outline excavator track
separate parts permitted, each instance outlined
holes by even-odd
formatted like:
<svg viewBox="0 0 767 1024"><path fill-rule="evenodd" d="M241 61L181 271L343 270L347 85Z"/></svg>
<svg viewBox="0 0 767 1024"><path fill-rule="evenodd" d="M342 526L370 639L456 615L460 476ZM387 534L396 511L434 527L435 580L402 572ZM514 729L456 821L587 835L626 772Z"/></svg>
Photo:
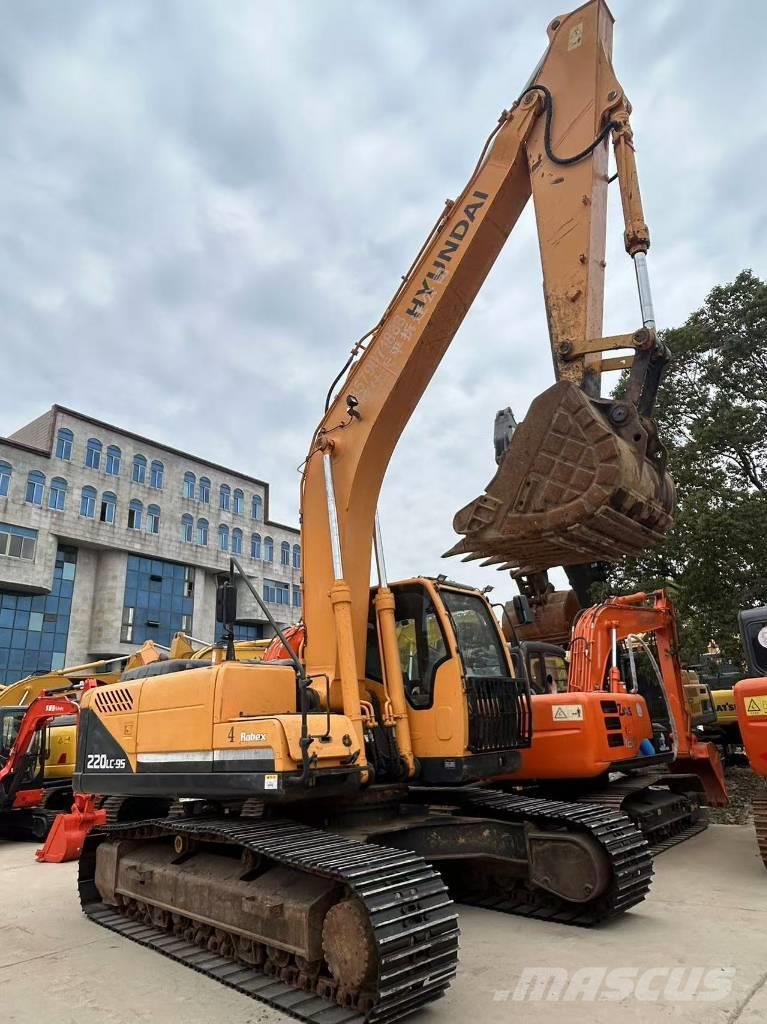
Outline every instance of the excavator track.
<svg viewBox="0 0 767 1024"><path fill-rule="evenodd" d="M767 797L755 798L752 801L752 807L754 823L758 847L763 864L767 869Z"/></svg>
<svg viewBox="0 0 767 1024"><path fill-rule="evenodd" d="M622 914L643 901L649 891L653 870L651 850L646 840L625 814L596 804L574 803L508 794L498 790L471 787L454 793L462 813L514 822L529 822L542 829L551 831L562 830L588 836L602 848L609 862L612 878L606 892L588 904L576 904L524 884L505 892L485 894L475 898L461 894L461 902L526 917L582 926L592 926Z"/></svg>
<svg viewBox="0 0 767 1024"><path fill-rule="evenodd" d="M80 857L79 890L83 912L94 922L177 961L224 984L311 1024L389 1024L442 997L457 971L459 929L455 909L440 875L417 854L367 844L287 820L199 818L187 819L153 819L131 824L103 827L91 833ZM180 915L161 928L145 908L126 904L127 915L102 901L95 882L97 847L106 840L132 839L145 840L180 837L196 842L232 845L277 865L340 883L364 910L377 955L375 984L369 983L363 992L343 989L326 969L313 973L298 958L286 953L275 959L267 952L256 965L226 954L226 944L208 938Z"/></svg>
<svg viewBox="0 0 767 1024"><path fill-rule="evenodd" d="M599 805L625 814L642 834L649 845L651 854L656 856L699 834L708 827L708 819L700 817L700 810L688 797L680 793L669 793L655 810L652 804L652 793L649 786L662 784L663 775L643 776L613 782L600 789L589 792L580 799L583 803ZM642 795L647 800L647 806L632 811L626 804L634 797Z"/></svg>

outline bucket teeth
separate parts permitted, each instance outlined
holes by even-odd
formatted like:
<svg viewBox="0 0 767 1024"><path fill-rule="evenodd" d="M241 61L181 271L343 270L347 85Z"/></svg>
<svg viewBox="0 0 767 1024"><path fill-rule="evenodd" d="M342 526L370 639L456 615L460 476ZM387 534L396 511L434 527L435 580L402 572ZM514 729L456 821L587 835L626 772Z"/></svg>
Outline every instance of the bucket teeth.
<svg viewBox="0 0 767 1024"><path fill-rule="evenodd" d="M576 384L562 380L538 397L513 435L493 480L479 497L459 511L454 518L454 530L464 536L445 555L462 555L465 562L484 558L482 565L533 571L594 561L615 561L626 555L634 555L661 542L673 523L674 489L671 479L645 453L649 436L645 425L636 414L616 432L605 414L606 403L593 402Z"/></svg>

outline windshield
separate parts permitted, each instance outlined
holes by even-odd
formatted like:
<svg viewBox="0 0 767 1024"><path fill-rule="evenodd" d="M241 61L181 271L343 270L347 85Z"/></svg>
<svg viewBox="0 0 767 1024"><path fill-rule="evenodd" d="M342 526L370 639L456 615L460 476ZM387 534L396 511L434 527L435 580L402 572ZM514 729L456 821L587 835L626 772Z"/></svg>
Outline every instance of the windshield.
<svg viewBox="0 0 767 1024"><path fill-rule="evenodd" d="M462 658L466 675L476 677L509 677L509 669L500 639L489 608L479 596L468 593L441 589L440 594L450 615L455 630L457 642Z"/></svg>

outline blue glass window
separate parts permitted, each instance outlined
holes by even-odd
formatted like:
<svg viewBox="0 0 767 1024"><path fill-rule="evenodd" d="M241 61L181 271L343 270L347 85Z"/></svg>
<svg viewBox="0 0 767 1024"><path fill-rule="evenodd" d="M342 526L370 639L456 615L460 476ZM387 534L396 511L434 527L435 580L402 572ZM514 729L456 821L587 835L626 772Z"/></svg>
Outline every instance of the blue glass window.
<svg viewBox="0 0 767 1024"><path fill-rule="evenodd" d="M87 443L86 448L86 456L85 463L87 467L98 470L100 466L101 455L102 451L102 442L96 439L90 438Z"/></svg>
<svg viewBox="0 0 767 1024"><path fill-rule="evenodd" d="M294 544L292 552L292 563L294 569L301 569L301 549L299 544Z"/></svg>
<svg viewBox="0 0 767 1024"><path fill-rule="evenodd" d="M280 563L284 566L289 566L291 558L290 549L290 544L287 542L282 542L280 552Z"/></svg>
<svg viewBox="0 0 767 1024"><path fill-rule="evenodd" d="M69 599L61 602L57 595L64 582L72 588L75 574L77 552L74 548L59 547L56 556L51 596L22 594L9 591L0 591L0 677L6 684L15 683L29 675L43 673L65 665L71 603ZM0 551L5 530L18 529L34 547L35 531L6 527L0 524Z"/></svg>
<svg viewBox="0 0 767 1024"><path fill-rule="evenodd" d="M160 527L160 510L159 506L153 504L148 506L147 511L147 518L146 529L148 533L158 534Z"/></svg>
<svg viewBox="0 0 767 1024"><path fill-rule="evenodd" d="M57 433L56 453L56 457L62 460L70 461L72 456L73 435L72 431L66 428L60 428Z"/></svg>
<svg viewBox="0 0 767 1024"><path fill-rule="evenodd" d="M184 514L181 518L181 540L191 544L193 540L193 520L192 516L188 514Z"/></svg>
<svg viewBox="0 0 767 1024"><path fill-rule="evenodd" d="M199 483L199 501L208 504L210 501L210 495L211 485L210 480L206 477L201 477Z"/></svg>
<svg viewBox="0 0 767 1024"><path fill-rule="evenodd" d="M221 524L218 529L219 550L228 551L229 533L228 527L225 524Z"/></svg>
<svg viewBox="0 0 767 1024"><path fill-rule="evenodd" d="M194 603L194 586L195 572L193 568L156 559L148 559L129 555L124 596L121 636L122 642L140 644L150 639L168 647L175 632L191 632Z"/></svg>
<svg viewBox="0 0 767 1024"><path fill-rule="evenodd" d="M230 503L231 491L229 486L223 483L220 487L220 507L222 510L229 511L230 507Z"/></svg>
<svg viewBox="0 0 767 1024"><path fill-rule="evenodd" d="M273 562L274 556L274 544L273 540L270 536L264 537L263 546L263 560L269 563Z"/></svg>
<svg viewBox="0 0 767 1024"><path fill-rule="evenodd" d="M80 508L80 516L88 518L95 518L96 498L96 491L93 487L87 486L82 488Z"/></svg>
<svg viewBox="0 0 767 1024"><path fill-rule="evenodd" d="M302 604L302 600L301 587L294 585L292 589L293 599L293 607L300 608Z"/></svg>
<svg viewBox="0 0 767 1024"><path fill-rule="evenodd" d="M109 524L114 524L116 517L116 509L117 499L115 494L107 491L102 494L102 500L100 514L100 521Z"/></svg>
<svg viewBox="0 0 767 1024"><path fill-rule="evenodd" d="M8 463L0 460L0 497L8 496L12 471L12 466Z"/></svg>
<svg viewBox="0 0 767 1024"><path fill-rule="evenodd" d="M263 501L261 496L255 493L252 498L251 515L252 519L260 522L263 518Z"/></svg>
<svg viewBox="0 0 767 1024"><path fill-rule="evenodd" d="M106 455L106 474L119 476L121 464L121 448L111 445L107 448Z"/></svg>
<svg viewBox="0 0 767 1024"><path fill-rule="evenodd" d="M278 581L264 579L263 586L263 592L264 600L270 603L290 606L290 601L289 584Z"/></svg>
<svg viewBox="0 0 767 1024"><path fill-rule="evenodd" d="M208 537L209 525L207 519L202 518L197 521L197 544L201 546L207 546L208 542Z"/></svg>
<svg viewBox="0 0 767 1024"><path fill-rule="evenodd" d="M233 493L233 513L236 515L242 515L244 508L244 495L241 489L235 489Z"/></svg>
<svg viewBox="0 0 767 1024"><path fill-rule="evenodd" d="M251 558L253 559L260 560L261 556L261 536L257 533L253 533L251 539Z"/></svg>
<svg viewBox="0 0 767 1024"><path fill-rule="evenodd" d="M195 499L195 490L196 478L194 473L190 472L186 472L184 475L183 494L184 498Z"/></svg>
<svg viewBox="0 0 767 1024"><path fill-rule="evenodd" d="M263 624L257 623L236 623L234 626L234 636L235 640L259 640L264 638L263 634L264 628Z"/></svg>
<svg viewBox="0 0 767 1024"><path fill-rule="evenodd" d="M150 486L155 489L163 489L164 467L163 462L155 460L151 462L150 473Z"/></svg>
<svg viewBox="0 0 767 1024"><path fill-rule="evenodd" d="M147 460L142 454L135 454L133 461L132 479L134 483L144 484L146 481Z"/></svg>
<svg viewBox="0 0 767 1024"><path fill-rule="evenodd" d="M242 532L239 528L232 529L231 546L232 554L239 555L242 553Z"/></svg>
<svg viewBox="0 0 767 1024"><path fill-rule="evenodd" d="M142 525L143 510L143 506L141 501L137 499L132 499L129 504L128 517L128 529L140 530Z"/></svg>
<svg viewBox="0 0 767 1024"><path fill-rule="evenodd" d="M38 471L33 471L28 474L25 498L25 502L38 506L42 506L44 493L45 475Z"/></svg>
<svg viewBox="0 0 767 1024"><path fill-rule="evenodd" d="M52 479L49 491L48 508L55 510L64 510L67 487L67 482L62 478L57 477Z"/></svg>

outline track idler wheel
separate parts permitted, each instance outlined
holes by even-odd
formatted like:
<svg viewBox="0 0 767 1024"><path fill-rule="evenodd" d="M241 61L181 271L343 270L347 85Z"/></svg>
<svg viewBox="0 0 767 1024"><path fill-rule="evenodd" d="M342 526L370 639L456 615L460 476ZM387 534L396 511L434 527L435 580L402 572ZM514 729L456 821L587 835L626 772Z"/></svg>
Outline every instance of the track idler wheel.
<svg viewBox="0 0 767 1024"><path fill-rule="evenodd" d="M377 952L366 911L360 903L353 899L345 899L331 907L325 916L322 929L322 946L325 960L341 992L358 992L375 981L378 965Z"/></svg>
<svg viewBox="0 0 767 1024"><path fill-rule="evenodd" d="M590 399L574 382L562 380L536 398L523 422L518 426L486 492L459 511L454 518L454 530L464 536L446 555L461 555L519 573L544 570L554 566L617 560L658 544L673 525L674 485L665 471L651 421L641 418L630 404Z"/></svg>

